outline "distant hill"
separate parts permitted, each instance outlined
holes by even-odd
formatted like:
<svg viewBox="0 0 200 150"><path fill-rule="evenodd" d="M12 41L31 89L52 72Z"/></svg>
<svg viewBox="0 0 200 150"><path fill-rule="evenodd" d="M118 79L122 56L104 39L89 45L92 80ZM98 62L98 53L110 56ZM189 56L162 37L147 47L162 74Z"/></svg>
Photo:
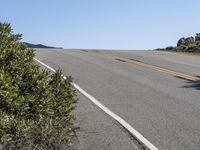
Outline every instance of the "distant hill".
<svg viewBox="0 0 200 150"><path fill-rule="evenodd" d="M27 45L27 47L32 48L55 48L62 49L62 47L56 47L48 46L40 44L33 44L25 42L23 43Z"/></svg>

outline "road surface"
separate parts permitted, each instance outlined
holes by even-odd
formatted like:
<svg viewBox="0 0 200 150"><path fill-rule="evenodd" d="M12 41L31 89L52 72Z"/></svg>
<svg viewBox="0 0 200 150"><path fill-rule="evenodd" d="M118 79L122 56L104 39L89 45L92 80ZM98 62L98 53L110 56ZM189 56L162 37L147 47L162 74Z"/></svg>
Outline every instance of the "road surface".
<svg viewBox="0 0 200 150"><path fill-rule="evenodd" d="M146 51L111 51L89 50L83 50L43 49L36 49L36 58L55 69L62 69L64 75L70 75L74 77L74 82L90 94L96 98L113 112L122 118L160 150L196 150L200 149L200 63L200 57L166 52ZM107 115L85 97L79 93L79 102L75 113L77 118L76 125L81 127L77 131L77 135L82 149L118 149L120 150L137 149L143 148L138 144L136 139L130 136L130 134L111 117Z"/></svg>

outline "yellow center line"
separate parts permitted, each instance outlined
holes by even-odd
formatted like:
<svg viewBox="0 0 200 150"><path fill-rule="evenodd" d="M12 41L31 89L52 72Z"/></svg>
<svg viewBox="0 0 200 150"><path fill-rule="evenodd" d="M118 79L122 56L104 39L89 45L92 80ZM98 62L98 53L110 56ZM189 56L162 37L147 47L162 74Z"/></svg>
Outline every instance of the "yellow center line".
<svg viewBox="0 0 200 150"><path fill-rule="evenodd" d="M103 52L104 53L95 53L97 54L106 56L113 59L117 59L128 63L137 65L148 68L164 73L177 77L179 77L187 80L194 81L200 81L200 78L195 76L190 75L175 71L171 70L161 67L146 63L134 60L131 60L127 58L114 54L107 53Z"/></svg>

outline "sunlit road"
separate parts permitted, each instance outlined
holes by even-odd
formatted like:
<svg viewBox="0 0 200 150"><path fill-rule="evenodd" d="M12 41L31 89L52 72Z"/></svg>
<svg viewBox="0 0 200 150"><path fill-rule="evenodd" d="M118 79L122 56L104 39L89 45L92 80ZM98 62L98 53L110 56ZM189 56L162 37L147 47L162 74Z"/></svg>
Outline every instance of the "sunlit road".
<svg viewBox="0 0 200 150"><path fill-rule="evenodd" d="M85 50L40 49L36 49L36 58L55 69L63 69L63 74L73 76L75 82L86 91L97 99L103 104L126 121L154 145L161 150L196 150L200 149L200 63L200 57L196 56L172 53L165 52L143 51L107 51ZM117 149L122 150L137 149L137 142L117 123L81 94L79 94L79 100L75 113L77 120L75 125L81 127L77 131L81 149Z"/></svg>

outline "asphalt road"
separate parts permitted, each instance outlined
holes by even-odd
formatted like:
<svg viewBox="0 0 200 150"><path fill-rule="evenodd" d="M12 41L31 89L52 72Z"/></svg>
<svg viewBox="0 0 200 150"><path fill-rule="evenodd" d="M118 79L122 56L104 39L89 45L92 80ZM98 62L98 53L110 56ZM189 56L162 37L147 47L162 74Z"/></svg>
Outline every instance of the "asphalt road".
<svg viewBox="0 0 200 150"><path fill-rule="evenodd" d="M200 57L166 52L142 51L109 51L75 50L47 49L37 49L36 54L36 58L56 69L61 68L64 74L73 76L76 83L106 106L125 120L145 137L160 150L200 150L200 81L198 81L200 74ZM116 122L106 115L88 100L84 96L80 95L80 99L75 113L77 118L77 125L81 127L77 133L82 149L136 149L137 143ZM126 61L129 58L130 62L123 61L123 57ZM192 81L191 79L196 78L198 80ZM182 73L180 76L174 73ZM186 77L182 76L183 73ZM120 56L120 59L116 58ZM158 69L155 67L161 67Z"/></svg>

